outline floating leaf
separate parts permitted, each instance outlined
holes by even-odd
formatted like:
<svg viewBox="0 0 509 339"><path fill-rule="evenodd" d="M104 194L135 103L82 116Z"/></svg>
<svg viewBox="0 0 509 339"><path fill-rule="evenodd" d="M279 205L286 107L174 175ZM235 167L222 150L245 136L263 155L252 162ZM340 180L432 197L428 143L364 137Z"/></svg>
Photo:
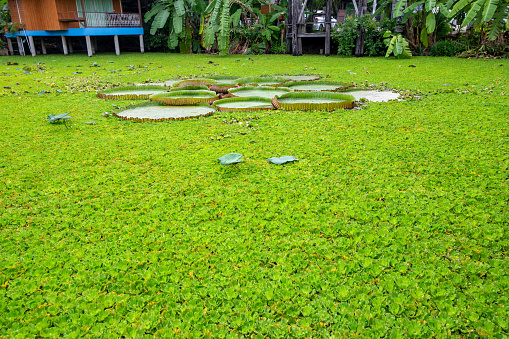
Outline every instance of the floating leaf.
<svg viewBox="0 0 509 339"><path fill-rule="evenodd" d="M328 91L333 92L340 91L344 91L353 85L339 82L327 82L321 81L323 82L315 81L298 81L296 82L290 82L285 84L285 87L291 88L295 91Z"/></svg>
<svg viewBox="0 0 509 339"><path fill-rule="evenodd" d="M276 157L268 158L268 161L274 164L280 165L289 162L297 161L300 160L295 157L291 156L281 156L280 158Z"/></svg>
<svg viewBox="0 0 509 339"><path fill-rule="evenodd" d="M249 85L247 84L263 86L261 85L269 86L273 86L280 85L288 81L289 80L279 77L244 77L246 78L241 78L237 80L237 84Z"/></svg>
<svg viewBox="0 0 509 339"><path fill-rule="evenodd" d="M142 89L138 86L129 86L125 87L120 87L101 91L97 93L98 98L113 100L147 100L152 95L159 93L163 93L167 92L167 88L160 86L144 86Z"/></svg>
<svg viewBox="0 0 509 339"><path fill-rule="evenodd" d="M242 154L236 153L231 153L218 158L219 163L222 165L227 165L236 164L242 162Z"/></svg>
<svg viewBox="0 0 509 339"><path fill-rule="evenodd" d="M270 110L274 109L271 103L270 99L258 97L237 97L233 98L220 99L214 102L214 106L216 106L219 111L249 111Z"/></svg>
<svg viewBox="0 0 509 339"><path fill-rule="evenodd" d="M59 122L57 121L63 120L67 120L73 118L67 115L70 113L62 113L64 114L54 115L50 115L46 118L48 118L50 123Z"/></svg>
<svg viewBox="0 0 509 339"><path fill-rule="evenodd" d="M205 104L200 104L192 106L169 106L159 102L150 102L137 105L132 105L114 112L113 115L124 120L143 121L150 121L183 120L191 118L195 118L204 116L208 116L214 113L215 109Z"/></svg>
<svg viewBox="0 0 509 339"><path fill-rule="evenodd" d="M208 103L210 104L219 98L215 92L206 90L185 90L183 91L174 91L165 93L161 93L150 96L150 101L159 101L167 105L177 106L181 106L192 105L199 103Z"/></svg>
<svg viewBox="0 0 509 339"><path fill-rule="evenodd" d="M273 103L274 107L289 110L333 110L339 108L351 108L354 106L355 98L350 95L341 93L321 92L292 92L273 99Z"/></svg>
<svg viewBox="0 0 509 339"><path fill-rule="evenodd" d="M279 87L260 86L256 87L250 86L244 86L246 87L241 87L233 89L232 88L229 92L237 97L259 97L271 99L272 98L283 95L292 91L291 89Z"/></svg>

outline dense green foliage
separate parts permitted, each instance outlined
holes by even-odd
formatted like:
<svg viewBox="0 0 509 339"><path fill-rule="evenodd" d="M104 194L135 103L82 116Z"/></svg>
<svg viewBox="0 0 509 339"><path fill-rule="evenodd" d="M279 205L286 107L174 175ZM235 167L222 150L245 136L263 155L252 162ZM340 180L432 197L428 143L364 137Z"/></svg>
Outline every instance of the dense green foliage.
<svg viewBox="0 0 509 339"><path fill-rule="evenodd" d="M98 67L88 67L92 60L84 56L0 57L0 118L5 122L0 128L0 338L53 337L134 337L294 338L355 337L506 337L509 330L509 314L508 159L509 61L417 57L410 60L376 58L302 57L263 55L250 58L151 54L94 55ZM254 77L265 71L267 75L316 73L330 76L331 80L398 89L415 100L370 104L354 111L214 113L211 117L173 122L139 123L100 116L112 109L111 102L97 98L94 90L148 80L162 81L179 76L218 74ZM220 166L217 158L233 152L243 154L243 162L237 166ZM47 115L70 113L69 129L47 123ZM293 155L300 160L277 167L266 158ZM126 106L133 101L115 101L115 105ZM19 66L6 66L6 61L19 62Z"/></svg>

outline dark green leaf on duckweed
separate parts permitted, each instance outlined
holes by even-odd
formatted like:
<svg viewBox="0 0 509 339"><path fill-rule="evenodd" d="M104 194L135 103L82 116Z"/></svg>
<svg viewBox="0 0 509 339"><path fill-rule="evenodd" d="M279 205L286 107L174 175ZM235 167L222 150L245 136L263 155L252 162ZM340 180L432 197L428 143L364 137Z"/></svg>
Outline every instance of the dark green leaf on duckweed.
<svg viewBox="0 0 509 339"><path fill-rule="evenodd" d="M276 157L268 158L268 161L274 164L280 165L289 162L297 161L300 160L295 157L291 156L283 156L281 157Z"/></svg>
<svg viewBox="0 0 509 339"><path fill-rule="evenodd" d="M54 115L50 115L46 118L48 118L50 123L56 122L60 120L67 120L73 118L67 115L70 113L63 113L65 114Z"/></svg>
<svg viewBox="0 0 509 339"><path fill-rule="evenodd" d="M225 165L236 164L242 162L242 154L236 153L231 153L218 158L218 160L221 165Z"/></svg>

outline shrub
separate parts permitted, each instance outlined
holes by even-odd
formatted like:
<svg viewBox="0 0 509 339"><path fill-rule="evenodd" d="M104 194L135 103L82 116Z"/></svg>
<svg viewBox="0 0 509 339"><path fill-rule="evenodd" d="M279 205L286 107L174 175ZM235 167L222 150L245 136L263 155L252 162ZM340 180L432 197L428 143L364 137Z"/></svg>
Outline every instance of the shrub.
<svg viewBox="0 0 509 339"><path fill-rule="evenodd" d="M460 43L454 41L448 40L444 40L438 42L431 48L430 53L431 56L455 56L459 54L467 49L466 46Z"/></svg>
<svg viewBox="0 0 509 339"><path fill-rule="evenodd" d="M373 20L370 15L366 15L360 18L356 18L350 17L345 20L345 23L338 23L338 28L332 32L332 38L338 42L338 55L351 55L354 53L355 45L355 41L359 34L360 27L365 30L364 47L364 56L384 56L386 52L386 47L383 41L383 33L388 30L393 31L396 23L394 20L385 20L378 22Z"/></svg>

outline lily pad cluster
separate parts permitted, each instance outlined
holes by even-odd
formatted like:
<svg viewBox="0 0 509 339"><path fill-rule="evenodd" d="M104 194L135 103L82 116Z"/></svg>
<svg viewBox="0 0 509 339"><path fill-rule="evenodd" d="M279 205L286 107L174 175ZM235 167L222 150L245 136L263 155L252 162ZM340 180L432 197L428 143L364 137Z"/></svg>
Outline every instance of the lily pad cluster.
<svg viewBox="0 0 509 339"><path fill-rule="evenodd" d="M299 75L298 76L252 77L239 78L227 77L194 78L176 81L168 81L164 83L170 86L149 85L145 84L133 87L125 87L105 90L98 93L98 97L105 99L140 100L149 100L155 104L149 105L145 102L141 104L116 111L114 115L123 119L143 121L149 120L154 121L182 119L200 116L197 112L203 111L205 116L212 114L210 110L202 109L196 110L196 105L208 105L214 111L253 111L278 109L297 110L332 110L340 108L353 108L356 99L345 92L352 89L352 85L345 83L319 81L319 76ZM180 113L174 115L177 106ZM150 115L157 111L156 116Z"/></svg>

